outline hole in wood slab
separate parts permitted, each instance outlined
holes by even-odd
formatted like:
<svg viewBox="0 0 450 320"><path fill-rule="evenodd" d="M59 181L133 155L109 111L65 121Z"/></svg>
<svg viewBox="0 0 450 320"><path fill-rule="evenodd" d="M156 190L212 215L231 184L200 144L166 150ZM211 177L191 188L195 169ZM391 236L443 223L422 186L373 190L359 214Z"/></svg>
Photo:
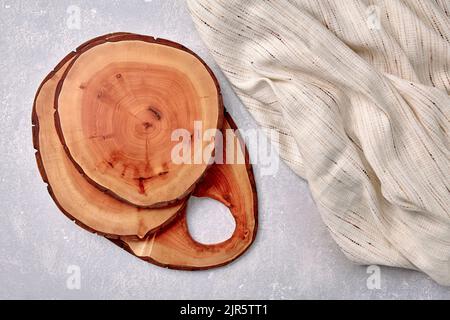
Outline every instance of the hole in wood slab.
<svg viewBox="0 0 450 320"><path fill-rule="evenodd" d="M236 226L235 220L228 207L227 207L220 202L209 198L200 198L192 196L188 201L187 214L187 221L189 232L193 239L198 242L206 245L219 243L228 240L232 236Z"/></svg>

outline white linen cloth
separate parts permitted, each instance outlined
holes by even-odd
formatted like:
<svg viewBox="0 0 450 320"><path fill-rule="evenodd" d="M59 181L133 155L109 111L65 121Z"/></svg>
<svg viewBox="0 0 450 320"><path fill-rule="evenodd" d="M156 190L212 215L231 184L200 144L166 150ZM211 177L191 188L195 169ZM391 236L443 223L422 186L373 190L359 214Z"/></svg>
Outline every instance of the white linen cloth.
<svg viewBox="0 0 450 320"><path fill-rule="evenodd" d="M324 221L334 239L348 258L359 264L379 264L421 270L441 284L450 286L450 173L449 130L450 108L450 0L290 0L251 0L241 1L219 0L188 0L189 9L202 38L246 107L263 129L276 129L281 135L272 141L280 149L280 155L296 173L308 181L312 194ZM259 197L271 197L269 193Z"/></svg>

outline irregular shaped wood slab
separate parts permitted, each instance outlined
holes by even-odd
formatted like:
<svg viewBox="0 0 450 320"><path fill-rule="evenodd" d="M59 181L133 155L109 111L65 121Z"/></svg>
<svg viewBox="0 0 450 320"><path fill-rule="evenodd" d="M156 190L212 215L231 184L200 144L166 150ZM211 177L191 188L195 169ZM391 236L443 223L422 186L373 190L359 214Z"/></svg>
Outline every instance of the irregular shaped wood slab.
<svg viewBox="0 0 450 320"><path fill-rule="evenodd" d="M38 90L35 100L32 119L33 127L33 141L36 151L36 158L43 181L48 184L48 191L62 212L87 230L112 237L121 236L143 237L163 227L175 218L181 212L185 205L185 201L171 207L156 209L140 209L118 200L99 190L89 183L79 172L68 157L61 143L55 128L54 117L54 98L57 85L68 65L73 61L78 53L72 51L45 79ZM78 48L77 51L84 51L85 47L118 37L123 37L123 33L104 36L94 39Z"/></svg>
<svg viewBox="0 0 450 320"><path fill-rule="evenodd" d="M192 192L196 183L204 174L215 152L208 141L199 140L201 147L192 148L191 162L197 159L198 163L177 164L172 161L172 150L179 141L172 141L171 136L175 129L185 129L194 137L195 121L200 121L203 131L221 129L223 109L219 86L212 72L201 59L188 49L171 41L138 35L127 34L110 38L83 47L67 67L57 88L55 100L55 122L62 144L75 166L91 184L121 200L139 207L158 207L177 202Z"/></svg>
<svg viewBox="0 0 450 320"><path fill-rule="evenodd" d="M231 238L221 243L210 245L206 245L196 242L190 235L187 225L185 213L166 228L157 232L143 240L130 239L125 236L112 241L134 255L153 264L174 269L193 270L207 269L225 265L235 260L247 250L255 239L257 228L257 194L252 170L244 144L236 132L232 137L237 143L236 154L246 161L242 164L214 164L207 172L203 180L197 186L194 195L200 197L207 197L217 200L228 207L236 222L236 228ZM231 117L226 113L223 129L237 129Z"/></svg>

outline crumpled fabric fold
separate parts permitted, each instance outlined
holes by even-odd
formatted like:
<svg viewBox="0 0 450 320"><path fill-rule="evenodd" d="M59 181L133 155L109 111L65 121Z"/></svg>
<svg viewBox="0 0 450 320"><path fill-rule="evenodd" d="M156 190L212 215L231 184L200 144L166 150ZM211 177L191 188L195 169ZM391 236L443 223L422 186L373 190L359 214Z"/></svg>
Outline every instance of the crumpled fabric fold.
<svg viewBox="0 0 450 320"><path fill-rule="evenodd" d="M297 174L306 179L322 217L332 236L347 257L358 264L377 264L420 270L442 285L450 285L450 146L449 140L450 98L450 4L447 0L320 0L269 1L265 0L231 1L227 0L188 0L188 7L200 35L243 103L261 127L267 129L275 128L285 134L272 139L282 158Z"/></svg>

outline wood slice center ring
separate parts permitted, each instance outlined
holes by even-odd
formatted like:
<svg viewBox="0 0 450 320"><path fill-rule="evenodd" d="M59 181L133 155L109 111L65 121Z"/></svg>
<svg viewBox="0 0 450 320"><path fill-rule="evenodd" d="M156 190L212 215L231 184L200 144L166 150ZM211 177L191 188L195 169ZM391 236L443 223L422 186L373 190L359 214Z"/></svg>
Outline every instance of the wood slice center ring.
<svg viewBox="0 0 450 320"><path fill-rule="evenodd" d="M166 40L158 40L148 37L126 35L121 38L91 46L82 51L67 70L60 83L55 100L56 109L55 122L62 142L70 158L86 179L98 188L138 207L155 207L174 202L186 196L207 169L208 159L200 164L175 164L171 159L173 147L179 142L171 139L173 131L181 128L193 133L195 121L200 121L204 130L221 128L222 102L216 79L204 63L188 49ZM202 142L202 148L192 148L192 160L196 157L193 152L203 152L208 142Z"/></svg>

